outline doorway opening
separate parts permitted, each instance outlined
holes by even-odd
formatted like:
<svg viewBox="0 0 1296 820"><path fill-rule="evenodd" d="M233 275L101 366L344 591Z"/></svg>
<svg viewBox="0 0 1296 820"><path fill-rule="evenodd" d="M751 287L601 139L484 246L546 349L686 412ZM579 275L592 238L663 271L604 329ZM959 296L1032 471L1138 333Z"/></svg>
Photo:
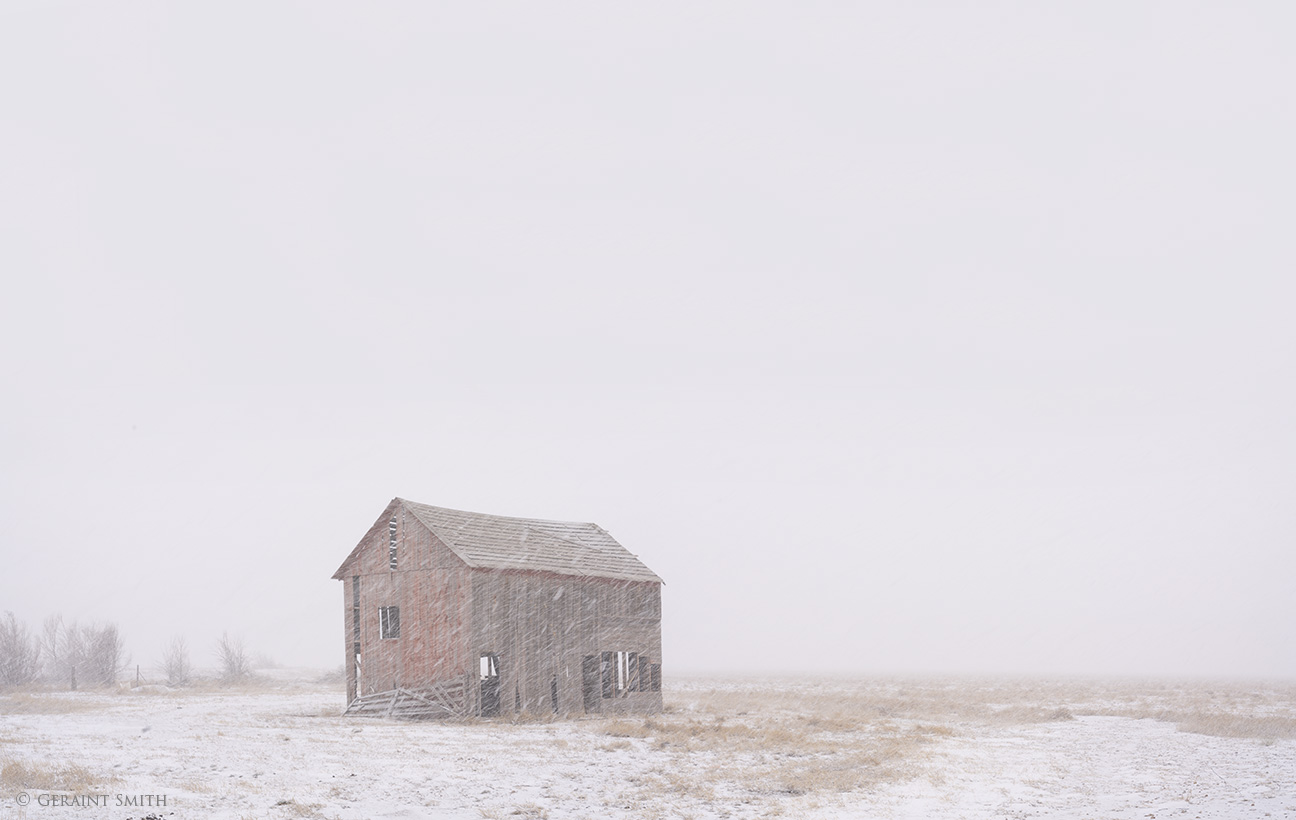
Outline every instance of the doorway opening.
<svg viewBox="0 0 1296 820"><path fill-rule="evenodd" d="M483 653L479 660L481 717L498 716L500 709L500 668L498 656L493 653Z"/></svg>

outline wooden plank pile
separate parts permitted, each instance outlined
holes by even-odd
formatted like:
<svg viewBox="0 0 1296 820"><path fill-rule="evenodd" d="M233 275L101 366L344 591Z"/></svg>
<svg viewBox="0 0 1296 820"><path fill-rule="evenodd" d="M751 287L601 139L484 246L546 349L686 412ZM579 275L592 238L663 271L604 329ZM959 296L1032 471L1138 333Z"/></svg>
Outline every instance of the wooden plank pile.
<svg viewBox="0 0 1296 820"><path fill-rule="evenodd" d="M465 717L467 713L467 700L464 681L460 680L440 683L416 689L401 688L357 697L347 708L345 715L393 718L409 720L459 718Z"/></svg>

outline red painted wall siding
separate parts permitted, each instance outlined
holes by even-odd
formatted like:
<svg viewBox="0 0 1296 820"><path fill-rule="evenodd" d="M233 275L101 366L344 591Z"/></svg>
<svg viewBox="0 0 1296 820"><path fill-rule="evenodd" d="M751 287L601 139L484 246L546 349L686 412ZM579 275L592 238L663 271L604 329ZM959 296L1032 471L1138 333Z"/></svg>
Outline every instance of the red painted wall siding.
<svg viewBox="0 0 1296 820"><path fill-rule="evenodd" d="M462 676L470 671L466 631L469 590L468 568L413 516L393 504L387 508L362 540L357 553L342 577L344 592L345 653L349 686L348 696L353 698L356 673L352 656L353 630L352 576L360 575L361 631L360 638L362 657L359 685L364 694L400 687L415 687ZM381 639L379 607L399 606L401 623L400 638ZM388 523L393 515L397 518L398 561L396 570L389 569Z"/></svg>

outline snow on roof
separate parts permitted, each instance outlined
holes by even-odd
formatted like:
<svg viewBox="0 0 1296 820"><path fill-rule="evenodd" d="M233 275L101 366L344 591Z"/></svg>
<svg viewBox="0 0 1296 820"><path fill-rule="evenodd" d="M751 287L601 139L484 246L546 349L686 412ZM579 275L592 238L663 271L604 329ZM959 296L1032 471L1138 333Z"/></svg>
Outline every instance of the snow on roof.
<svg viewBox="0 0 1296 820"><path fill-rule="evenodd" d="M399 502L470 567L544 571L567 575L662 583L661 579L597 524L508 517L436 507L398 498Z"/></svg>

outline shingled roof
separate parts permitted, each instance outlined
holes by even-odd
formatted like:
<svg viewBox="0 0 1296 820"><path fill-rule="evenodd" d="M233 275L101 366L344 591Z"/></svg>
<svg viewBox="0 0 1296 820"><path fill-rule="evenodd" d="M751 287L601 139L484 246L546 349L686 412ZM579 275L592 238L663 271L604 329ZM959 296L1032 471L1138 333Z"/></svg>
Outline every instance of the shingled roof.
<svg viewBox="0 0 1296 820"><path fill-rule="evenodd" d="M661 579L597 524L508 517L436 507L398 498L399 502L470 567L541 571L573 576L594 577L661 583Z"/></svg>

